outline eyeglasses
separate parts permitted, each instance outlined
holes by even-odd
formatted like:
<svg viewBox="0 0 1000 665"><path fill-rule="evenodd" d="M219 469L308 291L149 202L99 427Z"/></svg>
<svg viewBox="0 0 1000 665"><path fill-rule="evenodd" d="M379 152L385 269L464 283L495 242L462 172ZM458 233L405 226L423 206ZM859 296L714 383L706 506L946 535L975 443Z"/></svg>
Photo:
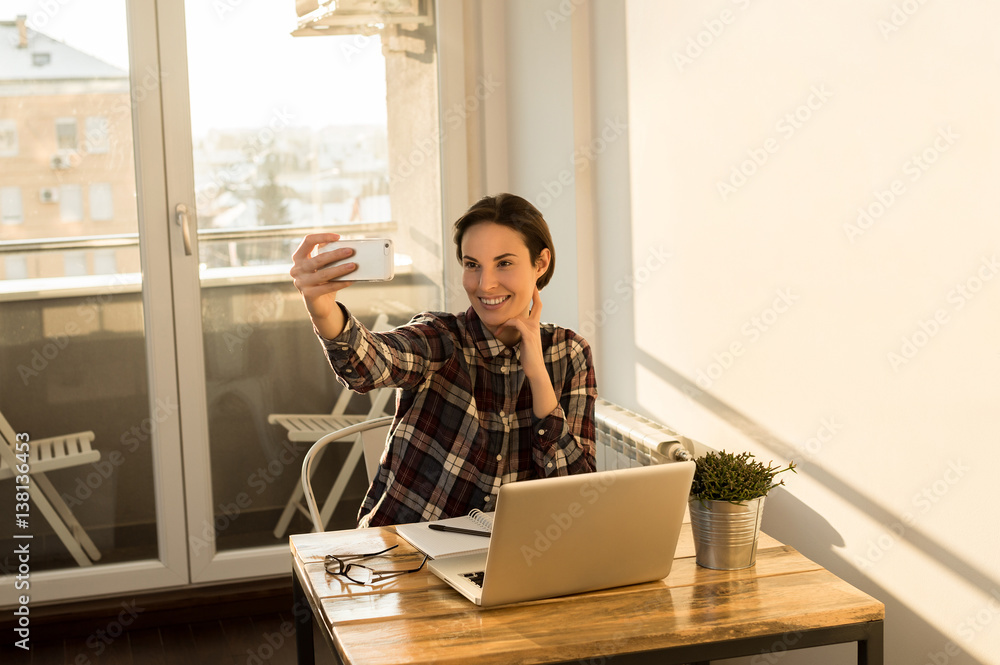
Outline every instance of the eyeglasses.
<svg viewBox="0 0 1000 665"><path fill-rule="evenodd" d="M397 576L417 572L422 569L428 558L426 554L418 567L406 570L395 570L379 571L356 562L366 559L379 556L394 549L399 545L395 545L378 552L366 554L344 555L329 555L325 556L324 564L326 572L332 575L342 576L354 584L365 585L382 581Z"/></svg>

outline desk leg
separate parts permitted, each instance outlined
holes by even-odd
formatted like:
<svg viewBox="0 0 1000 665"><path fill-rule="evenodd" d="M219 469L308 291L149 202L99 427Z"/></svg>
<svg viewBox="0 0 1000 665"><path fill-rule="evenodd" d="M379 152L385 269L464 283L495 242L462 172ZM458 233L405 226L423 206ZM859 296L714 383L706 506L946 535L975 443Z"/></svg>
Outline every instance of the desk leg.
<svg viewBox="0 0 1000 665"><path fill-rule="evenodd" d="M879 621L870 623L868 639L858 642L858 665L883 665L884 653L884 626L883 622Z"/></svg>
<svg viewBox="0 0 1000 665"><path fill-rule="evenodd" d="M298 575L293 573L293 616L297 617L295 624L297 659L298 665L315 665L315 660L313 637L313 623L314 619L312 609L301 585ZM299 607L304 608L305 615L299 617L300 613L296 611Z"/></svg>

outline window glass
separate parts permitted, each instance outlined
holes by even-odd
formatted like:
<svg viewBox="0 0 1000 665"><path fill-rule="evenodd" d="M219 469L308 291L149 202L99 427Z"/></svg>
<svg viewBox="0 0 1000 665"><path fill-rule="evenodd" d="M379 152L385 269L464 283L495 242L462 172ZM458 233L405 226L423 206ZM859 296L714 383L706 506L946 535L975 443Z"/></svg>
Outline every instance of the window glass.
<svg viewBox="0 0 1000 665"><path fill-rule="evenodd" d="M19 224L23 222L23 207L20 187L0 187L0 220L4 224Z"/></svg>
<svg viewBox="0 0 1000 665"><path fill-rule="evenodd" d="M117 252L113 249L101 249L93 251L94 268L93 272L97 275L112 275L118 273L117 262Z"/></svg>
<svg viewBox="0 0 1000 665"><path fill-rule="evenodd" d="M90 211L90 218L94 221L107 221L114 219L113 209L112 188L110 183L91 183L89 187Z"/></svg>
<svg viewBox="0 0 1000 665"><path fill-rule="evenodd" d="M82 251L64 252L63 258L65 275L67 277L80 277L88 274L87 266L86 253Z"/></svg>
<svg viewBox="0 0 1000 665"><path fill-rule="evenodd" d="M56 120L56 136L57 146L58 150L75 151L77 148L77 122L75 118L64 118Z"/></svg>
<svg viewBox="0 0 1000 665"><path fill-rule="evenodd" d="M57 569L87 570L106 564L155 559L158 555L158 526L153 480L155 421L151 417L143 304L145 286L140 264L132 118L133 103L148 96L147 91L130 89L126 1L3 0L0 9L0 211L0 410L16 431L30 433L32 440L93 431L92 449L100 458L46 471L46 477L72 516L32 509L31 573ZM5 554L16 550L14 513L0 511L0 575L7 572ZM11 481L0 477L0 493L13 489ZM75 537L89 544L82 552ZM74 537L65 536L64 519Z"/></svg>
<svg viewBox="0 0 1000 665"><path fill-rule="evenodd" d="M92 116L86 118L85 141L85 147L87 153L94 154L101 154L109 152L109 133L108 118L104 116Z"/></svg>
<svg viewBox="0 0 1000 665"><path fill-rule="evenodd" d="M3 279L8 280L22 280L27 278L27 261L25 256L13 255L15 256L8 256L4 258L4 271Z"/></svg>
<svg viewBox="0 0 1000 665"><path fill-rule="evenodd" d="M18 139L17 126L14 121L5 119L0 119L0 157L10 157L18 155Z"/></svg>
<svg viewBox="0 0 1000 665"><path fill-rule="evenodd" d="M436 303L442 275L440 255L427 250L440 235L439 180L427 181L413 197L393 192L390 161L393 150L406 155L415 149L407 133L393 146L387 88L395 65L399 90L434 90L436 70L432 28L405 41L414 52L384 50L379 33L299 37L289 34L297 24L293 3L282 2L235 6L189 0L185 4L201 279L201 303L215 520L216 547L221 550L282 543L288 534L309 530L309 523L293 502L305 444L268 419L274 413L331 413L342 389L324 361L302 303L288 276L292 253L306 233L324 229L350 237L392 237L396 250L396 277L389 283L356 283L341 299L368 326L382 313L394 326ZM367 483L364 465L349 462L348 447L332 447L324 457L317 492L326 495L337 477L342 481L330 527L353 527ZM437 120L436 96L416 100L412 95L395 111L407 130L415 117ZM347 413L364 417L372 401L360 394L347 403ZM435 174L439 171L434 151L419 154L422 167ZM427 76L430 84L407 77L412 70ZM418 187L413 176L403 185ZM427 226L410 221L419 215ZM228 506L241 507L236 517Z"/></svg>
<svg viewBox="0 0 1000 665"><path fill-rule="evenodd" d="M59 186L60 221L69 223L72 222L80 222L83 218L83 210L82 189L80 185L73 184Z"/></svg>

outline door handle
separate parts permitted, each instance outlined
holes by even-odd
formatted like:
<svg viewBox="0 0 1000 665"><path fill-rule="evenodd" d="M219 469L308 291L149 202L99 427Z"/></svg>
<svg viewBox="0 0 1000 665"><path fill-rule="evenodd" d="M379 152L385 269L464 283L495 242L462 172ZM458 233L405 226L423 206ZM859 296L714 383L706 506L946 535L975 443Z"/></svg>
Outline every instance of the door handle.
<svg viewBox="0 0 1000 665"><path fill-rule="evenodd" d="M185 204L181 203L176 205L175 212L175 220L177 225L181 227L182 231L185 253L186 256L191 256L193 252L192 248L190 230L190 212L188 208Z"/></svg>

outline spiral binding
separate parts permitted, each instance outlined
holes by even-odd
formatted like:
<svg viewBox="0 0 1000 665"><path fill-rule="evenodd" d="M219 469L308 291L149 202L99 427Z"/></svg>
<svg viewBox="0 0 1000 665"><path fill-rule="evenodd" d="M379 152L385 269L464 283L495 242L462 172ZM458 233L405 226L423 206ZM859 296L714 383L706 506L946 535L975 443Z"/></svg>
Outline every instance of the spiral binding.
<svg viewBox="0 0 1000 665"><path fill-rule="evenodd" d="M493 513L487 513L478 509L473 509L467 516L484 529L488 531L492 531L493 523Z"/></svg>

